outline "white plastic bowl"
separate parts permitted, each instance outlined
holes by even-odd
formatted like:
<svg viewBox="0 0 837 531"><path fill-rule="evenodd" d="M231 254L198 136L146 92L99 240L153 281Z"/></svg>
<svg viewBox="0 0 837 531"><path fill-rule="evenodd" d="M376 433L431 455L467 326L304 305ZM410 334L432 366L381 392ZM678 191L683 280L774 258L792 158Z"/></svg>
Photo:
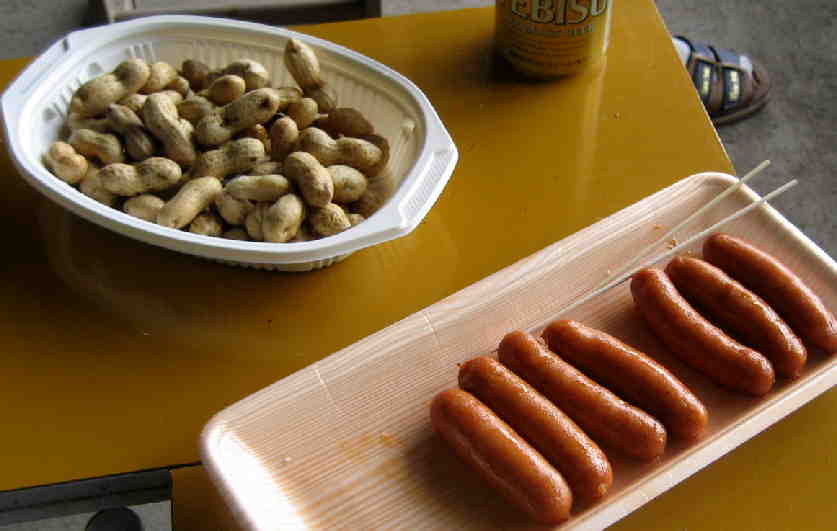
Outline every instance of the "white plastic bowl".
<svg viewBox="0 0 837 531"><path fill-rule="evenodd" d="M2 96L1 104L6 138L12 160L26 180L47 197L91 222L144 242L226 263L278 270L309 270L333 264L354 251L408 234L421 222L444 188L458 160L457 148L426 96L408 79L376 61L334 43L281 28L237 21L195 16L156 16L71 33L45 51L19 75ZM357 108L375 125L376 131L391 142L391 159L381 177L393 187L390 199L368 220L340 234L314 241L284 244L227 240L171 229L147 222L96 202L50 174L41 159L51 143L59 139L73 92L86 80L113 70L122 60L135 56L151 61L163 60L179 66L185 58L199 59L215 69L239 58L249 58L263 63L271 73L273 86L295 85L283 64L282 53L289 38L298 38L314 48L319 58L324 80L337 92L339 105Z"/></svg>

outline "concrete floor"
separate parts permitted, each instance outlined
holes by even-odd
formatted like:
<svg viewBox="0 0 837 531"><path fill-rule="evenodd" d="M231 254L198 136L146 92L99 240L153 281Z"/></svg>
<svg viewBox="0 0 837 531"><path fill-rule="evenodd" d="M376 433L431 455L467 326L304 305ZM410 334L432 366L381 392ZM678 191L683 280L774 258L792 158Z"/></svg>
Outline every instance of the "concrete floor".
<svg viewBox="0 0 837 531"><path fill-rule="evenodd" d="M824 0L767 1L756 3L730 2L726 0L657 0L657 4L672 33L746 52L764 64L770 73L774 86L772 100L762 112L742 122L720 128L719 134L739 173L743 174L765 158L774 163L752 186L760 192L767 192L793 177L801 181L800 186L773 203L781 212L833 257L837 257L837 178L832 174L837 165L837 109L837 35L833 21L837 19L837 3ZM0 58L34 55L67 32L84 25L87 0L64 0L57 16L53 0L3 0L0 4L0 34L5 35ZM486 0L383 0L384 15L488 5L494 3Z"/></svg>

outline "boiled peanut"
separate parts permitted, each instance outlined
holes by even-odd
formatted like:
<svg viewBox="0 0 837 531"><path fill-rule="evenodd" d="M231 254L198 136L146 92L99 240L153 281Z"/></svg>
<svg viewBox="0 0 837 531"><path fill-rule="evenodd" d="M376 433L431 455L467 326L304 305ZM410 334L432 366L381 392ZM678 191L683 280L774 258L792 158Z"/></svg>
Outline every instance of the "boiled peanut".
<svg viewBox="0 0 837 531"><path fill-rule="evenodd" d="M157 92L157 94L161 94L167 96L172 102L176 106L184 100L184 96L179 92L175 90L168 89Z"/></svg>
<svg viewBox="0 0 837 531"><path fill-rule="evenodd" d="M239 138L249 137L250 138L254 138L262 142L265 148L266 153L271 152L271 139L269 134L265 127L259 123L244 130L239 133Z"/></svg>
<svg viewBox="0 0 837 531"><path fill-rule="evenodd" d="M180 166L170 159L159 157L151 157L135 165L131 165L119 163L110 164L101 169L99 176L104 187L113 194L124 196L132 196L151 191L160 191L168 189L174 186L180 181L182 174Z"/></svg>
<svg viewBox="0 0 837 531"><path fill-rule="evenodd" d="M145 84L140 88L139 93L149 94L161 91L171 83L176 80L179 75L176 69L166 62L159 61L150 65L150 72L149 77Z"/></svg>
<svg viewBox="0 0 837 531"><path fill-rule="evenodd" d="M127 199L123 205L123 211L132 216L151 222L155 222L158 214L165 203L164 200L152 194L143 194Z"/></svg>
<svg viewBox="0 0 837 531"><path fill-rule="evenodd" d="M251 212L247 216L245 220L245 227L250 238L256 241L263 241L264 237L262 228L262 224L267 210L271 205L268 203L257 203Z"/></svg>
<svg viewBox="0 0 837 531"><path fill-rule="evenodd" d="M187 98L177 105L177 109L181 118L185 119L194 124L198 122L206 116L216 111L216 107L214 103L208 99L198 95L194 94Z"/></svg>
<svg viewBox="0 0 837 531"><path fill-rule="evenodd" d="M111 128L122 135L125 141L125 148L130 158L136 161L142 161L152 156L155 151L155 147L154 142L142 121L130 108L117 104L111 104L108 108L107 115Z"/></svg>
<svg viewBox="0 0 837 531"><path fill-rule="evenodd" d="M369 177L376 176L372 172L378 168L383 157L383 152L374 144L366 140L356 138L344 137L335 140L324 131L314 127L310 127L300 132L297 144L297 149L310 153L322 164L328 166L339 164L344 164L359 170Z"/></svg>
<svg viewBox="0 0 837 531"><path fill-rule="evenodd" d="M247 217L254 208L254 203L246 199L239 199L232 196L226 190L214 198L214 204L216 209L221 217L228 223L232 225L240 225L244 223Z"/></svg>
<svg viewBox="0 0 837 531"><path fill-rule="evenodd" d="M334 188L333 202L338 203L350 203L358 200L363 194L367 187L367 179L361 172L349 166L343 165L333 165L326 168L331 176Z"/></svg>
<svg viewBox="0 0 837 531"><path fill-rule="evenodd" d="M251 175L267 175L282 174L283 170L283 166L282 162L278 161L265 161L259 163L247 172Z"/></svg>
<svg viewBox="0 0 837 531"><path fill-rule="evenodd" d="M274 122L270 130L271 144L271 158L278 161L282 161L293 151L299 136L299 132L296 122L291 118L287 116L278 119Z"/></svg>
<svg viewBox="0 0 837 531"><path fill-rule="evenodd" d="M112 73L106 74L93 79L85 83L75 92L70 105L70 111L85 117L90 117L102 114L111 103L115 103L129 94L137 92L149 79L151 72L147 63L140 59L130 59L120 63Z"/></svg>
<svg viewBox="0 0 837 531"><path fill-rule="evenodd" d="M236 140L230 141L217 149L205 152L198 157L192 170L192 175L198 177L211 176L221 179L228 175L247 172L264 159L265 153L263 144L258 140L251 138L243 138Z"/></svg>
<svg viewBox="0 0 837 531"><path fill-rule="evenodd" d="M209 99L217 105L225 105L239 98L245 93L246 87L244 79L235 75L224 75L213 81L208 90Z"/></svg>
<svg viewBox="0 0 837 531"><path fill-rule="evenodd" d="M284 61L286 67L294 79L305 92L321 87L323 84L321 77L320 67L318 59L312 48L298 39L292 38L287 42L284 52Z"/></svg>
<svg viewBox="0 0 837 531"><path fill-rule="evenodd" d="M213 177L202 177L190 181L183 185L174 197L163 206L157 217L157 223L164 226L178 229L187 225L202 211L208 207L222 190L221 182Z"/></svg>
<svg viewBox="0 0 837 531"><path fill-rule="evenodd" d="M95 158L104 164L110 164L116 162L124 162L124 157L122 151L122 146L119 140L115 135L103 133L98 133L92 130L86 129L79 129L72 132L67 142L79 153L89 158Z"/></svg>
<svg viewBox="0 0 837 531"><path fill-rule="evenodd" d="M285 65L296 82L303 90L304 95L312 99L317 103L319 112L327 113L336 108L336 99L331 90L327 88L321 77L320 65L315 53L308 45L297 39L290 39L285 47L284 58Z"/></svg>
<svg viewBox="0 0 837 531"><path fill-rule="evenodd" d="M381 156L376 164L372 165L366 172L366 176L373 177L377 176L382 173L389 161L390 155L390 149L389 142L383 136L376 134L369 134L361 137L361 140L364 140L373 144L381 151Z"/></svg>
<svg viewBox="0 0 837 531"><path fill-rule="evenodd" d="M89 164L87 159L76 151L69 143L58 141L52 144L47 152L44 156L44 161L47 167L52 173L65 182L71 184L75 184L81 181L87 174L89 168Z"/></svg>
<svg viewBox="0 0 837 531"><path fill-rule="evenodd" d="M178 93L184 99L191 95L192 91L189 81L184 77L182 75L178 75L178 77L166 86L166 89L172 90Z"/></svg>
<svg viewBox="0 0 837 531"><path fill-rule="evenodd" d="M139 115L144 104L148 97L148 96L144 94L135 93L127 96L119 100L117 103L128 108Z"/></svg>
<svg viewBox="0 0 837 531"><path fill-rule="evenodd" d="M366 191L358 200L351 204L351 210L367 218L374 214L385 202L388 196L382 192L382 191L369 186L368 185Z"/></svg>
<svg viewBox="0 0 837 531"><path fill-rule="evenodd" d="M305 96L309 97L317 103L319 111L325 113L332 112L337 106L337 101L336 96L332 90L329 87L324 86L305 91Z"/></svg>
<svg viewBox="0 0 837 531"><path fill-rule="evenodd" d="M362 137L365 135L371 135L374 131L373 127L360 112L352 108L345 107L335 109L328 113L323 129L333 136L342 135L352 137Z"/></svg>
<svg viewBox="0 0 837 531"><path fill-rule="evenodd" d="M343 231L351 227L351 223L346 213L340 206L333 203L330 203L321 208L313 208L309 217L309 221L313 229L319 234L323 236L330 236Z"/></svg>
<svg viewBox="0 0 837 531"><path fill-rule="evenodd" d="M305 216L305 206L299 197L292 193L284 195L264 212L262 224L262 233L264 241L284 243L288 241L295 236Z"/></svg>
<svg viewBox="0 0 837 531"><path fill-rule="evenodd" d="M234 197L240 199L245 199L255 201L275 201L290 191L291 187L290 183L287 178L281 175L243 175L230 180L225 186L225 192Z"/></svg>
<svg viewBox="0 0 837 531"><path fill-rule="evenodd" d="M199 61L190 59L184 61L181 68L183 77L185 77L188 81L192 90L197 92L208 87L207 77L211 69L205 64Z"/></svg>
<svg viewBox="0 0 837 531"><path fill-rule="evenodd" d="M191 166L195 161L197 155L188 130L183 125L179 117L177 108L167 96L158 93L150 95L142 109L142 115L146 126L149 130L163 145L167 157L185 167Z"/></svg>
<svg viewBox="0 0 837 531"><path fill-rule="evenodd" d="M79 129L89 129L101 133L108 133L112 131L110 121L106 118L100 118L84 117L80 114L71 112L68 116L67 121L67 125L70 131L73 131Z"/></svg>
<svg viewBox="0 0 837 531"><path fill-rule="evenodd" d="M220 236L223 232L223 225L220 219L213 213L209 212L205 212L198 215L189 225L188 232L209 236Z"/></svg>
<svg viewBox="0 0 837 531"><path fill-rule="evenodd" d="M303 152L293 152L285 159L284 166L285 174L299 189L307 204L316 207L323 207L331 202L334 192L333 182L329 173L317 160L313 155Z"/></svg>
<svg viewBox="0 0 837 531"><path fill-rule="evenodd" d="M319 114L318 106L316 101L308 97L304 97L298 101L290 104L285 112L296 124L299 130L307 128L318 118Z"/></svg>
<svg viewBox="0 0 837 531"><path fill-rule="evenodd" d="M99 176L100 170L96 165L91 163L85 176L82 180L79 187L80 191L85 195L107 206L112 207L116 202L117 196L105 189Z"/></svg>

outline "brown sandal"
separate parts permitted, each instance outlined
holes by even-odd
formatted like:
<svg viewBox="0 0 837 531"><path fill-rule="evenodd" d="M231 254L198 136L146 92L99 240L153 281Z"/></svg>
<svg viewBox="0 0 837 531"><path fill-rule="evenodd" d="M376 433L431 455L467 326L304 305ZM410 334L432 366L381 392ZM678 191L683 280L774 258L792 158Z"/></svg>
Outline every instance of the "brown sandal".
<svg viewBox="0 0 837 531"><path fill-rule="evenodd" d="M750 116L763 108L769 99L770 81L766 69L759 63L750 58L753 66L752 72L748 72L740 66L741 54L732 51L702 43L695 43L682 36L676 36L690 47L690 54L686 65L701 99L714 124L719 125L728 124Z"/></svg>

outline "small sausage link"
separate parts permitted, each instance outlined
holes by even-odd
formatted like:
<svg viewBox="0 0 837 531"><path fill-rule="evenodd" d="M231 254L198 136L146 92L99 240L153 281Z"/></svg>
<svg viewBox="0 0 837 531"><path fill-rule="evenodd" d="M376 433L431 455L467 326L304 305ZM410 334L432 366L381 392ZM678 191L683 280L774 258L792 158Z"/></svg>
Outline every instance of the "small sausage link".
<svg viewBox="0 0 837 531"><path fill-rule="evenodd" d="M618 450L634 458L642 460L652 460L664 453L667 437L665 429L660 422L640 409L632 406L592 380L550 351L538 340L521 331L515 331L506 335L500 343L498 351L500 361L548 398L578 424L591 438L601 445Z"/></svg>
<svg viewBox="0 0 837 531"><path fill-rule="evenodd" d="M544 331L542 336L551 350L593 379L629 402L651 413L661 420L668 431L675 437L690 441L698 440L705 431L708 421L708 413L703 403L675 376L664 367L646 355L604 332L586 326L576 321L562 320L551 323Z"/></svg>
<svg viewBox="0 0 837 531"><path fill-rule="evenodd" d="M613 482L611 465L604 453L566 414L531 386L496 360L483 356L471 360L460 366L459 385L484 403L554 465L566 479L576 500L598 500L606 494Z"/></svg>
<svg viewBox="0 0 837 531"><path fill-rule="evenodd" d="M790 326L801 339L810 345L827 353L837 353L837 319L816 294L794 273L777 259L743 240L724 234L719 233L711 236L705 241L703 248L704 259L721 269L765 300Z"/></svg>
<svg viewBox="0 0 837 531"><path fill-rule="evenodd" d="M772 388L774 381L774 371L769 361L759 353L735 341L705 319L680 295L665 273L658 269L644 269L634 275L631 284L631 289L636 306L653 333L682 361L704 374L720 386L758 396L765 394Z"/></svg>
<svg viewBox="0 0 837 531"><path fill-rule="evenodd" d="M569 518L572 501L572 493L560 473L510 427L481 402L470 394L459 389L449 389L438 394L431 403L431 422L436 432L453 450L459 458L485 481L535 520L547 524L558 524Z"/></svg>
<svg viewBox="0 0 837 531"><path fill-rule="evenodd" d="M773 365L777 374L789 378L795 378L799 376L807 360L807 352L802 342L780 316L761 298L730 277L720 269L700 259L680 256L671 260L665 271L677 289L689 303L696 307L712 322L739 341L765 355Z"/></svg>

